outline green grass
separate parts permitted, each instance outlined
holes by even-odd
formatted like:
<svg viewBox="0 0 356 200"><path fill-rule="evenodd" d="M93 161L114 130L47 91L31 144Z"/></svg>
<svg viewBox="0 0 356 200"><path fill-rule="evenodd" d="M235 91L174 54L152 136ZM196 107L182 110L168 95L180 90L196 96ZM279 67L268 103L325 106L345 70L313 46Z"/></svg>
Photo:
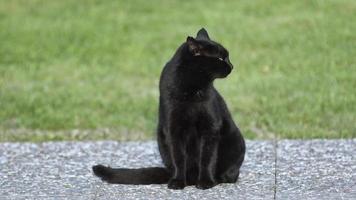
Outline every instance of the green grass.
<svg viewBox="0 0 356 200"><path fill-rule="evenodd" d="M10 129L50 130L54 134L38 136L31 131L20 140L56 140L77 138L60 132L73 129L93 130L103 128L115 130L127 130L133 135L125 136L129 139L137 138L136 133L144 133L143 138L153 138L157 120L158 82L162 67L188 35L193 35L203 26L210 32L210 36L226 46L236 70L227 79L216 81L216 85L225 98L234 117L247 138L267 138L274 134L282 138L341 138L356 137L356 0L324 0L222 1L210 0L190 1L142 0L138 1L96 0L0 0L0 128L1 140L16 140L16 134L6 134ZM115 136L92 135L90 139L121 138L121 131L114 131Z"/></svg>

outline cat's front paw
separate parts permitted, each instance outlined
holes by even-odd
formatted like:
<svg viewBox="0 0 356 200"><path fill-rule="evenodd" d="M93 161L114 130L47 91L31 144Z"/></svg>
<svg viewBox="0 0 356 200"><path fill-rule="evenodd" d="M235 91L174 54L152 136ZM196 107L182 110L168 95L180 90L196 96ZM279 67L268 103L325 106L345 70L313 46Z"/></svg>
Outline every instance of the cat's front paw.
<svg viewBox="0 0 356 200"><path fill-rule="evenodd" d="M184 181L183 180L175 179L170 179L168 183L168 188L171 189L177 189L175 190L183 189L186 185Z"/></svg>
<svg viewBox="0 0 356 200"><path fill-rule="evenodd" d="M214 181L212 180L206 180L202 181L204 180L199 180L196 185L197 188L199 189L203 189L203 190L211 188L215 186L216 185L218 184Z"/></svg>

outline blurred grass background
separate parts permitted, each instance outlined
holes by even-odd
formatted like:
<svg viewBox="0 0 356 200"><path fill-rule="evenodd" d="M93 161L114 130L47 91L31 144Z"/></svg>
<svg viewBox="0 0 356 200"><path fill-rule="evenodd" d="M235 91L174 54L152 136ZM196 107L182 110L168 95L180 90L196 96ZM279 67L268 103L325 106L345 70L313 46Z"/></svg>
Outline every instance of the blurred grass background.
<svg viewBox="0 0 356 200"><path fill-rule="evenodd" d="M123 138L130 139L149 139L154 137L157 118L158 96L158 83L161 69L188 35L195 35L197 30L204 26L209 32L211 37L224 45L230 52L231 60L236 69L226 80L217 80L215 84L226 100L235 120L247 138L269 138L275 134L281 138L337 138L356 137L356 0L318 0L226 1L204 0L194 1L136 0L130 1L102 0L0 0L0 135L0 140L42 140ZM85 137L64 133L73 129L90 131ZM113 130L103 135L101 129ZM35 134L39 132L48 130L48 134ZM18 136L16 130L22 130L23 134Z"/></svg>

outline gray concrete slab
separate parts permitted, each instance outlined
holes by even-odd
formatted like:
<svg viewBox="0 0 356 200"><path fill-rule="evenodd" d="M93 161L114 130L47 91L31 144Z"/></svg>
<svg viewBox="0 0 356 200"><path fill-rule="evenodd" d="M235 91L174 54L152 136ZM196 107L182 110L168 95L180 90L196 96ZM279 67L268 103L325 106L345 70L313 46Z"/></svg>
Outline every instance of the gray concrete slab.
<svg viewBox="0 0 356 200"><path fill-rule="evenodd" d="M59 198L64 199L68 198L75 199L87 199L94 198L97 190L103 183L94 177L91 172L91 166L98 162L109 164L112 158L111 154L117 143L113 142L96 142L92 143L78 142L49 142L41 144L21 143L4 143L0 144L0 199L40 199Z"/></svg>
<svg viewBox="0 0 356 200"><path fill-rule="evenodd" d="M277 188L276 199L351 199L356 199L356 139L351 140L313 140L309 141L301 140L283 140L278 142L277 158L277 177L276 175Z"/></svg>
<svg viewBox="0 0 356 200"><path fill-rule="evenodd" d="M201 190L197 189L193 186L188 187L183 190L169 190L166 185L153 185L143 186L121 185L116 185L106 184L102 187L97 195L97 199L184 199L269 199L273 199L274 195L275 169L274 170L275 156L273 142L269 141L247 141L247 152L245 161L242 167L239 181L235 184L222 184L208 190ZM148 166L161 166L161 160L155 142L132 142L121 145L112 161L111 167L130 167L132 168Z"/></svg>
<svg viewBox="0 0 356 200"><path fill-rule="evenodd" d="M179 191L166 189L166 185L131 186L127 185L110 185L102 182L91 174L91 166L98 163L117 167L128 167L132 168L162 165L157 149L156 143L152 141L144 142L126 142L122 143L110 141L88 142L49 142L37 144L27 143L0 143L0 200L7 199L275 199L356 199L356 139L351 140L314 140L310 141L292 140L283 140L278 142L276 147L272 141L247 141L247 151L246 158L241 170L240 180L235 184L223 184L208 190L199 190L192 186Z"/></svg>

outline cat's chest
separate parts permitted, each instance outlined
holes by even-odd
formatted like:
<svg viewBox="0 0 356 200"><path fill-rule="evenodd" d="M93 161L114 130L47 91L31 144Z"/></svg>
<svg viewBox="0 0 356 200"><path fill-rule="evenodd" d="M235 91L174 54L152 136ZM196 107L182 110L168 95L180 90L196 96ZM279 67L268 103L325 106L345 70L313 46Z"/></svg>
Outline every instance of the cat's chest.
<svg viewBox="0 0 356 200"><path fill-rule="evenodd" d="M172 118L173 118L179 121L182 121L182 123L191 124L197 123L202 120L206 121L207 120L211 120L215 118L213 109L210 104L204 103L187 103L185 104L180 104L175 106L174 110L172 110L171 114Z"/></svg>

